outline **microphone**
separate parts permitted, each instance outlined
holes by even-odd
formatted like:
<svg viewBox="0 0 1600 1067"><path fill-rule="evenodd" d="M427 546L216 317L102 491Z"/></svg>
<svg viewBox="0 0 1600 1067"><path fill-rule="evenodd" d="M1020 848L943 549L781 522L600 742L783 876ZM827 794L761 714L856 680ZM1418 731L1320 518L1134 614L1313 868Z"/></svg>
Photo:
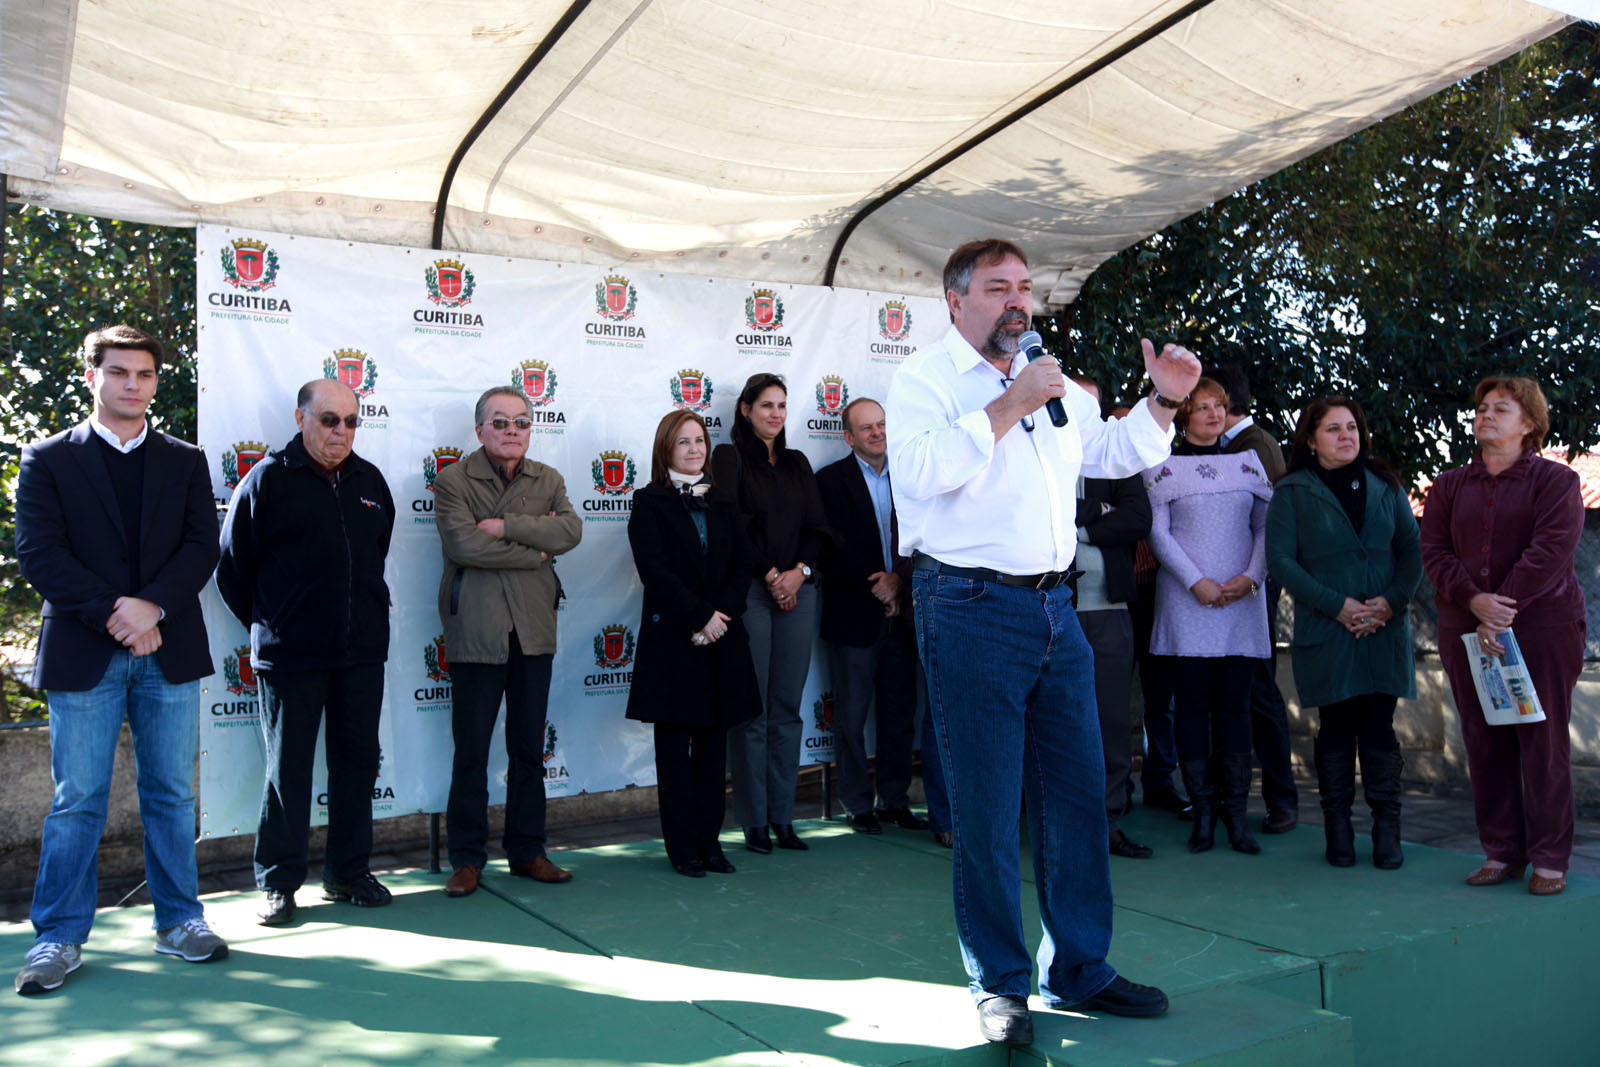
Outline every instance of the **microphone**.
<svg viewBox="0 0 1600 1067"><path fill-rule="evenodd" d="M1018 340L1019 349L1030 363L1039 359L1049 357L1042 346L1042 336L1036 331L1029 330L1021 335ZM1050 398L1046 406L1052 425L1058 428L1067 426L1069 419L1061 398Z"/></svg>

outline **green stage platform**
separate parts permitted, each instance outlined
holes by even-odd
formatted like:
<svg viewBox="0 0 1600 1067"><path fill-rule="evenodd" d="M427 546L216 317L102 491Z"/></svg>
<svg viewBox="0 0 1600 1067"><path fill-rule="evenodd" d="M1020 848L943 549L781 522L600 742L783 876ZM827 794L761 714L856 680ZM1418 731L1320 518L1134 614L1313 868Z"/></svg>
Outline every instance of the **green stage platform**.
<svg viewBox="0 0 1600 1067"><path fill-rule="evenodd" d="M1594 1064L1600 1057L1600 1014L1587 1006L1586 957L1600 932L1600 882L1575 878L1565 896L1540 900L1511 885L1475 891L1459 883L1472 859L1412 845L1401 872L1326 868L1314 826L1266 842L1263 856L1184 852L1185 824L1141 813L1125 825L1159 852L1152 861L1112 861L1119 907L1112 962L1133 979L1162 985L1174 999L1168 1017L1141 1021L1039 1010L1035 1047L1012 1052L980 1043L953 938L949 899L949 854L923 835L891 830L873 839L825 822L802 825L813 850L758 857L728 846L740 873L689 881L671 872L654 841L562 853L575 882L547 887L491 871L482 891L462 901L443 897L441 877L412 872L385 878L397 894L393 906L372 911L322 903L304 889L297 925L272 931L252 924L256 894L223 894L208 900L208 917L234 948L230 961L197 967L150 952L149 907L101 912L83 966L60 992L35 998L0 995L0 1065L186 1064L741 1065L1074 1065L1480 1063ZM32 938L26 924L0 925L0 965L17 966Z"/></svg>

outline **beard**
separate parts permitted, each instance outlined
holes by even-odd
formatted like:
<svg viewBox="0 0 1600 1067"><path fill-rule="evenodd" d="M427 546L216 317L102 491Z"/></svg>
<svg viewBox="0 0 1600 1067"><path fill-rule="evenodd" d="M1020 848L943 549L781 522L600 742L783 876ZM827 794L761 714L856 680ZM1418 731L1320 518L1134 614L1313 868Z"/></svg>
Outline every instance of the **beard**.
<svg viewBox="0 0 1600 1067"><path fill-rule="evenodd" d="M1013 310L1002 314L997 320L982 348L982 354L991 359L997 359L1014 355L1018 349L1018 335L1006 332L1005 327L1015 323L1027 328L1032 317L1023 311Z"/></svg>

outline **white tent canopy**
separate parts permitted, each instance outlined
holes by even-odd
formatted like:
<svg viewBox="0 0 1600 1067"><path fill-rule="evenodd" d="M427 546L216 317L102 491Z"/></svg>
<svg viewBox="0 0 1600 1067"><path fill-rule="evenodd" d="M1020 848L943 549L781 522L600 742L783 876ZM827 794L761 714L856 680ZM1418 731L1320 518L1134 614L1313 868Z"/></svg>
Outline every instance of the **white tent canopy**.
<svg viewBox="0 0 1600 1067"><path fill-rule="evenodd" d="M1108 256L1180 218L1560 29L1567 17L1521 0L1086 0L1020 3L945 0L437 0L424 4L365 0L0 0L0 165L14 197L53 208L171 224L215 222L300 234L428 246L446 166L488 107L538 52L540 58L465 152L448 191L442 247L603 265L625 264L753 279L933 293L948 248L969 237L1003 233L1029 248L1043 304L1069 303L1084 278ZM981 136L1066 83L1070 86L991 136ZM861 219L862 208L903 184L909 186Z"/></svg>

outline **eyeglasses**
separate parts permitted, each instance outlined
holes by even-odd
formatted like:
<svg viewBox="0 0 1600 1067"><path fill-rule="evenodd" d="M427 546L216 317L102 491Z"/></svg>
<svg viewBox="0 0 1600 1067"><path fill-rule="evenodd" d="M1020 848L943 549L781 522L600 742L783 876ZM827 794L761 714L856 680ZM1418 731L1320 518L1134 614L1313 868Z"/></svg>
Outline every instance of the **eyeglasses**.
<svg viewBox="0 0 1600 1067"><path fill-rule="evenodd" d="M511 419L502 416L488 420L488 424L497 431L503 432L513 426L519 431L524 432L531 430L533 422L530 418L522 417Z"/></svg>
<svg viewBox="0 0 1600 1067"><path fill-rule="evenodd" d="M341 417L331 412L325 412L317 417L322 426L329 429L335 428L342 422L347 429L355 430L361 423L361 416L353 414Z"/></svg>

